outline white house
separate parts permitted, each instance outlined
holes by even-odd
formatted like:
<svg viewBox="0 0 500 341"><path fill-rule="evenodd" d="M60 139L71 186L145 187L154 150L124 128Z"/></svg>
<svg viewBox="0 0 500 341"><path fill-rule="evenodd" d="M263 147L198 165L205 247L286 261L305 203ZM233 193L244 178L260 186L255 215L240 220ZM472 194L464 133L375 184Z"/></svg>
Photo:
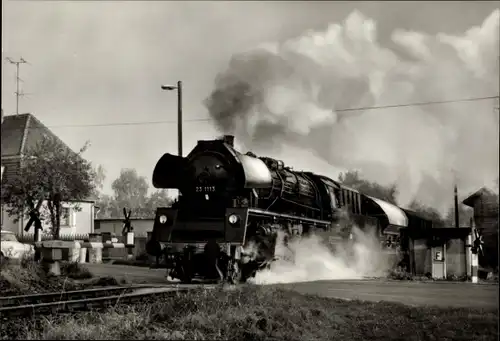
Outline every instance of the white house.
<svg viewBox="0 0 500 341"><path fill-rule="evenodd" d="M11 176L15 175L19 170L24 151L34 146L43 138L47 136L57 139L65 148L70 148L32 114L24 114L4 116L2 111L1 138L1 181L3 182ZM94 216L95 200L89 199L90 200L66 202L62 204L63 210L61 217L61 235L78 234L86 234L94 232ZM6 230L21 234L24 234L24 228L29 219L28 217L24 217L15 224L13 218L8 216L6 209L2 202L1 213L1 226L2 230ZM50 219L43 219L44 231L50 229ZM44 203L41 210L43 211L46 204ZM27 233L33 233L32 229Z"/></svg>
<svg viewBox="0 0 500 341"><path fill-rule="evenodd" d="M89 234L94 232L94 209L95 205L94 201L88 201L68 202L62 203L62 207L60 229L60 234L63 235ZM5 211L5 207L2 207L1 224L2 225L1 229L21 234L26 233L33 233L32 229L28 232L24 232L24 228L29 220L29 216L25 216L16 223L13 220ZM48 215L46 215L42 221L44 233L50 231L51 225ZM47 212L46 203L44 203L41 209Z"/></svg>

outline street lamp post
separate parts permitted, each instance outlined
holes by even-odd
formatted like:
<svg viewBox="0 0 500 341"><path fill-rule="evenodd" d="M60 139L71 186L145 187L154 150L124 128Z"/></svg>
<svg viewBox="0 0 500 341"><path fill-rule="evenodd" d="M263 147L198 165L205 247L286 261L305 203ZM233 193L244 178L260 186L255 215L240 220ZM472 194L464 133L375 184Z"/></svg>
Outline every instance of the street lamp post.
<svg viewBox="0 0 500 341"><path fill-rule="evenodd" d="M178 117L177 121L178 135L178 155L182 157L183 154L182 149L182 82L178 80L177 85L178 86L166 85L162 85L160 89L168 91L177 90L178 100Z"/></svg>
<svg viewBox="0 0 500 341"><path fill-rule="evenodd" d="M454 214L455 224L455 228L459 228L460 227L459 220L459 215L458 196L457 183L455 180L454 189Z"/></svg>

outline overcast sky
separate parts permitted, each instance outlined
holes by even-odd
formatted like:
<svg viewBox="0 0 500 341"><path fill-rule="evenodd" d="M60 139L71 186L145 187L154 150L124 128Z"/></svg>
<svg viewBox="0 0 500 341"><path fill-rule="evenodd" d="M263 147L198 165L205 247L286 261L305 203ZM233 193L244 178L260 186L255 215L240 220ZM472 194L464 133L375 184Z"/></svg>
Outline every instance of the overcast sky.
<svg viewBox="0 0 500 341"><path fill-rule="evenodd" d="M395 29L410 29L432 34L439 32L462 33L474 25L479 25L498 5L493 2L341 2L211 2L81 1L2 1L2 59L22 57L31 63L21 67L22 88L31 95L21 100L20 112L31 112L65 141L71 148L78 149L88 139L93 144L85 156L94 163L103 165L107 171L107 190L122 168L135 168L150 179L155 162L165 152L176 153L176 96L174 92L161 92L159 85L183 80L184 86L184 116L185 120L209 118L208 113L202 102L212 91L215 76L226 68L232 54L247 50L261 43L279 41L299 35L310 29L324 29L328 24L341 21L355 9L376 21L380 42L391 44L388 38ZM210 121L186 122L184 126L184 153L188 152L198 139L211 138L219 133ZM2 107L7 115L15 112L15 66L3 62L2 67ZM128 126L78 127L54 127L61 125L80 125L128 122L152 122L167 121L172 123ZM293 157L285 152L282 156L289 164L295 164Z"/></svg>

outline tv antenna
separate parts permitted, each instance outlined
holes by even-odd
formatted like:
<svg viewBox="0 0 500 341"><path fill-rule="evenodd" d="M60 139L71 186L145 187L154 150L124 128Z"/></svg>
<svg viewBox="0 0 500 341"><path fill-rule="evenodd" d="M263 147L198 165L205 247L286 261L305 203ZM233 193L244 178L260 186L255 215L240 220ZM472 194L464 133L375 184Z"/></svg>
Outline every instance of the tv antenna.
<svg viewBox="0 0 500 341"><path fill-rule="evenodd" d="M20 82L23 82L19 75L20 73L20 65L23 64L29 64L25 59L21 57L19 60L14 60L7 56L6 60L10 63L15 65L16 67L16 93L15 91L16 97L16 115L20 114L19 113L19 98L25 95L25 93L21 92L20 89Z"/></svg>

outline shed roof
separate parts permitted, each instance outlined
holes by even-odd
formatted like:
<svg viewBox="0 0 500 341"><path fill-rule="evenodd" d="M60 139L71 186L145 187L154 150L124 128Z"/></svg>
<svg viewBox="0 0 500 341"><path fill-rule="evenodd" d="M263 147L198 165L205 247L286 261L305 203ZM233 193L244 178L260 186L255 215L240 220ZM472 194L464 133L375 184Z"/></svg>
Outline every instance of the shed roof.
<svg viewBox="0 0 500 341"><path fill-rule="evenodd" d="M480 197L485 195L498 197L498 195L492 190L486 187L481 187L480 189L470 195L465 199L461 202L465 205L470 207L474 207L474 203L476 199Z"/></svg>

